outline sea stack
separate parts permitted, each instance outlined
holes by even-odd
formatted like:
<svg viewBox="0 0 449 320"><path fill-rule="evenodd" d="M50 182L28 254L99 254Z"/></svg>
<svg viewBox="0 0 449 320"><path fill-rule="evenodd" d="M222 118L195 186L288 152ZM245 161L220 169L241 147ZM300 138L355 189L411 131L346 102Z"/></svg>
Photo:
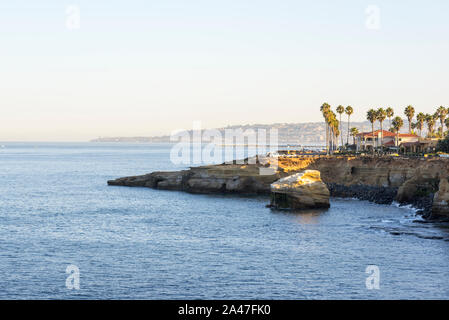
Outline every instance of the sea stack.
<svg viewBox="0 0 449 320"><path fill-rule="evenodd" d="M439 185L439 190L435 193L433 201L432 210L432 218L436 218L438 219L445 218L449 218L449 183L447 178L441 178Z"/></svg>
<svg viewBox="0 0 449 320"><path fill-rule="evenodd" d="M320 171L314 170L306 170L296 174L283 178L271 184L271 206L278 209L286 209L299 210L306 209L329 208L330 205L329 201L330 193L326 185L321 181Z"/></svg>

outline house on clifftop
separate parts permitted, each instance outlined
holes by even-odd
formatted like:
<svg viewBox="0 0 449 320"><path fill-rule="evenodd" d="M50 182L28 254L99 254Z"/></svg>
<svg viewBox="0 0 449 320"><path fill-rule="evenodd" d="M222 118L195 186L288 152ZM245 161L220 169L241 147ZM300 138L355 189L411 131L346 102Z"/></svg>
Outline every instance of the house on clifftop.
<svg viewBox="0 0 449 320"><path fill-rule="evenodd" d="M405 152L424 152L434 147L435 143L430 139L424 139L414 134L404 134L400 133L398 134L384 130L377 130L373 132L365 132L357 134L356 139L356 151L371 151L378 148L384 147L385 149L398 150Z"/></svg>

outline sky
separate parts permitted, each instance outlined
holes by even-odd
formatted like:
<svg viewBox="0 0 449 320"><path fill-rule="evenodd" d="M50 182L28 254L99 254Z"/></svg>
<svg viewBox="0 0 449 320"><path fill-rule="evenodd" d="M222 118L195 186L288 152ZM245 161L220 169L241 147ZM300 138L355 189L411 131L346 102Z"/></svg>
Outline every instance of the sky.
<svg viewBox="0 0 449 320"><path fill-rule="evenodd" d="M442 105L449 107L449 0L418 1L414 0L315 0L229 0L225 1L209 0L72 0L0 1L0 141L83 141L104 136L146 136L168 134L175 130L192 128L193 121L201 121L202 127L211 128L237 124L314 122L323 120L318 108L326 101L334 107L341 104L354 106L354 121L365 120L366 111L371 108L392 107L402 116L404 107L411 104L419 112L433 112L436 107Z"/></svg>

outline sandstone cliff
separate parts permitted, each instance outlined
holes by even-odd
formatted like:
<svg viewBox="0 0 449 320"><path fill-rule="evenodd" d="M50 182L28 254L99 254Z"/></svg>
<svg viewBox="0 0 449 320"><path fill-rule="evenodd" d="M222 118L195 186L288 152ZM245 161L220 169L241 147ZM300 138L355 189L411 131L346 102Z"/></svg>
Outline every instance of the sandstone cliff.
<svg viewBox="0 0 449 320"><path fill-rule="evenodd" d="M271 184L271 206L280 209L305 209L328 208L330 205L329 200L330 194L328 189L322 181L320 177L320 172L316 170L306 170L281 179Z"/></svg>
<svg viewBox="0 0 449 320"><path fill-rule="evenodd" d="M277 180L281 177L281 172L276 172L271 175L260 175L259 165L241 165L233 164L231 165L218 165L195 167L187 170L172 172L156 172L140 176L120 178L115 180L108 181L108 185L113 185L137 187L147 187L168 190L179 190L194 193L227 193L250 194L268 194L270 191L270 184Z"/></svg>
<svg viewBox="0 0 449 320"><path fill-rule="evenodd" d="M449 175L449 159L416 159L385 157L380 158L364 157L342 157L305 156L296 158L279 158L279 169L272 175L259 175L260 164L247 164L243 165L227 164L197 167L177 172L157 172L141 176L129 177L108 181L109 185L138 186L174 190L179 190L196 193L233 193L256 194L270 194L270 184L281 178L307 169L320 171L322 180L327 184L332 196L343 197L353 197L380 203L390 203L394 200L404 204L412 204L419 208L425 209L428 215L432 211L434 216L448 216L449 210L446 200L449 195L449 191L444 181Z"/></svg>

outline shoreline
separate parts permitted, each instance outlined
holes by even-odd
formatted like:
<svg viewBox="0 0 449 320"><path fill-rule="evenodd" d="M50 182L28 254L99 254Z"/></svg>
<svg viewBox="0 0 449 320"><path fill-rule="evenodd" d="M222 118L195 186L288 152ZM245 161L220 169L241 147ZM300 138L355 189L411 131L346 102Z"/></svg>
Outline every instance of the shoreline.
<svg viewBox="0 0 449 320"><path fill-rule="evenodd" d="M224 164L194 167L185 170L168 172L153 172L145 175L126 177L108 181L108 185L116 186L145 187L156 189L181 191L202 194L217 194L270 195L270 185L277 180L304 170L309 169L320 171L323 182L327 185L332 198L354 198L381 204L391 204L395 202L401 205L411 205L417 210L417 214L421 215L427 219L449 220L449 206L445 200L449 195L446 191L449 177L449 159L418 159L383 157L325 156L300 156L296 157L278 157L278 168L272 175L259 175L259 169L268 166L262 164L258 161L254 164L249 164L246 158L243 164ZM270 157L268 161L275 161Z"/></svg>

